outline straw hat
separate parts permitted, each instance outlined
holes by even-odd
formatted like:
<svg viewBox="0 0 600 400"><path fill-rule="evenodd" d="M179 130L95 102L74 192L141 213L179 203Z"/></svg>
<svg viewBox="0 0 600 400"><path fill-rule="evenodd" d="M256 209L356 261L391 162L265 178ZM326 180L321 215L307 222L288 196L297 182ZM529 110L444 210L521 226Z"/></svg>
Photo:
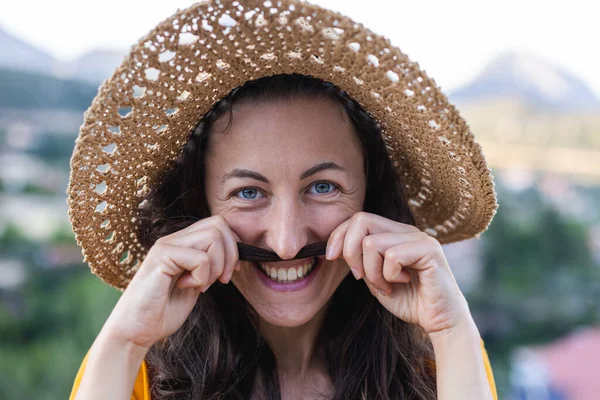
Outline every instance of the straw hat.
<svg viewBox="0 0 600 400"><path fill-rule="evenodd" d="M403 183L419 228L445 243L471 238L486 230L497 208L493 181L480 147L475 141L469 127L430 77L389 41L340 14L300 1L213 0L198 3L169 17L138 41L112 76L103 83L84 118L72 157L68 196L69 216L76 238L93 273L115 288L124 289L137 270L147 251L136 238L136 217L143 198L179 155L199 119L220 99L248 80L276 74L301 73L334 83L357 101L381 126L391 159Z"/></svg>

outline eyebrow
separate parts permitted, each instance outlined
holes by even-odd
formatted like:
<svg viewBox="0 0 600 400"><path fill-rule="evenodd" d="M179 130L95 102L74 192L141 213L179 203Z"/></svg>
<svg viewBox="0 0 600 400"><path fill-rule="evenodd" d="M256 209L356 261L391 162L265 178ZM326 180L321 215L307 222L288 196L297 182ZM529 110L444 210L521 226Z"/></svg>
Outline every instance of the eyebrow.
<svg viewBox="0 0 600 400"><path fill-rule="evenodd" d="M249 178L266 183L270 183L266 177L259 173L251 170L245 169L235 169L223 176L222 182L224 182L228 179L233 178ZM302 180L307 178L321 171L328 169L332 169L347 172L345 168L342 167L334 162L324 162L316 165L308 169L301 174L300 179Z"/></svg>

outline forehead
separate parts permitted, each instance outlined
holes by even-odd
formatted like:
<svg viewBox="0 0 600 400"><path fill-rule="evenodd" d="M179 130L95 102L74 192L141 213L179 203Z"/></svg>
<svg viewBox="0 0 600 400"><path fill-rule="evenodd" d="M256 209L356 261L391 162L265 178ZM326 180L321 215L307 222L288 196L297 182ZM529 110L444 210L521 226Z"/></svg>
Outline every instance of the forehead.
<svg viewBox="0 0 600 400"><path fill-rule="evenodd" d="M358 163L362 166L362 154L359 140L347 116L338 103L326 98L300 98L287 100L245 104L234 107L231 123L228 129L222 131L229 121L227 115L218 122L209 136L209 148L206 159L213 165L225 168L247 163L247 167L295 167L302 168L314 160L324 160L347 164Z"/></svg>

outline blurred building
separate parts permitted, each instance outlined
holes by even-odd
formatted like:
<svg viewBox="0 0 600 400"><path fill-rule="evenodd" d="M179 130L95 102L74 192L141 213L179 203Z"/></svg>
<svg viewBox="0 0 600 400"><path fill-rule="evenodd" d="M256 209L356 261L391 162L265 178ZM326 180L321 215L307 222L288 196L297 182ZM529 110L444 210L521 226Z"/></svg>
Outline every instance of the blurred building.
<svg viewBox="0 0 600 400"><path fill-rule="evenodd" d="M600 357L600 327L583 329L543 347L527 348L521 348L514 354L510 377L512 392L509 400L600 400L600 376L598 364Z"/></svg>

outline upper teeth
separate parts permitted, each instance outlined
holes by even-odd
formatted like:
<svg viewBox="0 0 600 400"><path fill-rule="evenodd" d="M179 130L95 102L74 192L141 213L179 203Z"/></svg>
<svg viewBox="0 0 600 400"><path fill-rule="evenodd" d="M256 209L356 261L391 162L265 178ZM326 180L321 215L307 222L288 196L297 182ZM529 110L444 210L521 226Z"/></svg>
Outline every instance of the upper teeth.
<svg viewBox="0 0 600 400"><path fill-rule="evenodd" d="M263 263L259 263L261 269L272 279L279 282L292 282L305 276L313 269L315 263L315 259L311 259L310 261L307 261L303 264L298 266L286 268L282 268L272 267L268 265Z"/></svg>

